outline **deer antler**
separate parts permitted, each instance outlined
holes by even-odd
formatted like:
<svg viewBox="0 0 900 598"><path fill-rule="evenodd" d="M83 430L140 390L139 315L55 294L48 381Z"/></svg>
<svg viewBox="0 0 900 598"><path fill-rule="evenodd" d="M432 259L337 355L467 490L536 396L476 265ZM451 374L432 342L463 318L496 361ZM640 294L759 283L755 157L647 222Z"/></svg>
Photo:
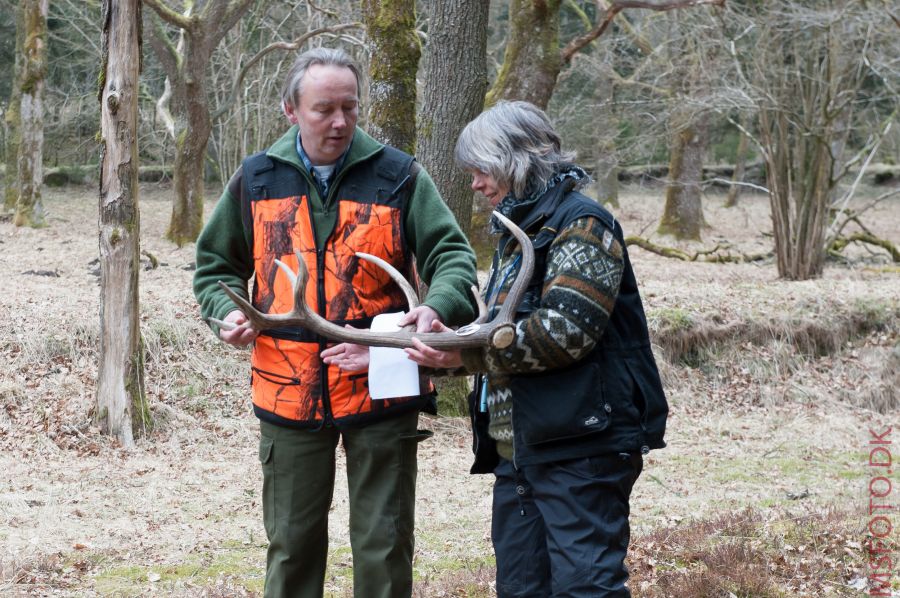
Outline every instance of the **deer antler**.
<svg viewBox="0 0 900 598"><path fill-rule="evenodd" d="M473 322L454 331L445 332L417 333L406 329L395 332L378 332L345 328L328 321L311 309L305 302L305 291L309 276L302 256L295 251L298 259L298 270L296 274L284 263L276 259L275 263L291 280L294 290L294 306L291 312L284 314L265 314L257 310L250 302L236 294L220 280L218 284L247 317L250 327L260 331L288 326L300 326L331 340L369 346L380 346L398 348L413 347L412 340L417 338L430 347L441 350L456 350L488 345L496 349L502 349L511 345L515 338L514 315L532 275L534 266L534 248L528 236L512 222L501 214L493 213L509 230L522 247L522 266L499 312L490 322L486 322L487 310L475 286L471 287L479 309L479 317ZM375 264L384 269L403 290L411 309L418 305L417 294L407 280L391 265L377 257L357 252L359 257ZM212 322L227 330L236 329L236 325L209 318Z"/></svg>

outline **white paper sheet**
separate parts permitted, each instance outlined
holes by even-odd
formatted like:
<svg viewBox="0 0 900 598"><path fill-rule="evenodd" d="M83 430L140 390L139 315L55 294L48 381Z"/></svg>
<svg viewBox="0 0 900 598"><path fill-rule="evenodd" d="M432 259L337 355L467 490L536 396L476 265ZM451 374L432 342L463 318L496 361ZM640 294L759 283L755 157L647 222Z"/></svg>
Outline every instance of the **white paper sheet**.
<svg viewBox="0 0 900 598"><path fill-rule="evenodd" d="M371 347L368 376L369 392L373 400L418 395L420 391L419 386L418 365L407 357L405 352L401 349L378 347ZM371 331L376 332L386 332L400 330L396 323L405 314L402 312L378 315L372 320Z"/></svg>

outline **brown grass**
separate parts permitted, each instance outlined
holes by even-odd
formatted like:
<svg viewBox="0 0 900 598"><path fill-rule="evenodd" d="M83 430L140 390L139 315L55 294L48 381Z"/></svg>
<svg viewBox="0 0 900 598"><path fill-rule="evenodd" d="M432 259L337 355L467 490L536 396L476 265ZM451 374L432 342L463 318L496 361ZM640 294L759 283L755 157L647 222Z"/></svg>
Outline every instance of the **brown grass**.
<svg viewBox="0 0 900 598"><path fill-rule="evenodd" d="M635 588L635 596L643 598L704 597L780 598L784 596L860 596L860 580L865 574L865 559L859 539L859 518L856 514L834 510L794 515L787 513L767 513L748 509L708 519L692 521L674 528L660 529L636 539L629 559L632 570L631 588Z"/></svg>

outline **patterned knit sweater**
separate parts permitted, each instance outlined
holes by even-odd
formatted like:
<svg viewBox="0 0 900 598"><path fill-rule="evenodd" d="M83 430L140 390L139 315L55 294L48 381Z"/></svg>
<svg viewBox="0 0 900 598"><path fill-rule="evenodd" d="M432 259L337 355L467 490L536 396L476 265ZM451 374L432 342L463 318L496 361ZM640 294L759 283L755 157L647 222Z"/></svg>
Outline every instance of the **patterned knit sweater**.
<svg viewBox="0 0 900 598"><path fill-rule="evenodd" d="M512 460L512 399L506 382L512 375L536 373L563 368L585 357L596 345L603 333L616 299L622 276L624 264L622 247L610 231L594 217L584 217L575 221L557 234L549 249L545 276L538 308L516 325L516 339L513 345L503 350L483 348L462 351L464 366L469 372L487 372L487 403L490 416L489 434L497 441L499 455ZM501 257L491 275L494 287L485 299L491 312L505 300L519 267L521 252L516 243L512 252Z"/></svg>

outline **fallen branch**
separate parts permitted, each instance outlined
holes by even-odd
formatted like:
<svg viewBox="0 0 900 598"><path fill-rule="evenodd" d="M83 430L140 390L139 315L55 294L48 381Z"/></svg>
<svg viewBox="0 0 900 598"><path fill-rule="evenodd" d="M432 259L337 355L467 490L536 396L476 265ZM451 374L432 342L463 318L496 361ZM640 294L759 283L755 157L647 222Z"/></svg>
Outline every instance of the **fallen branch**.
<svg viewBox="0 0 900 598"><path fill-rule="evenodd" d="M773 256L772 252L755 254L746 254L739 252L735 255L731 253L731 245L726 243L718 243L715 248L697 251L692 254L676 248L660 246L642 237L630 236L625 239L626 246L635 245L660 256L691 262L701 261L712 263L747 263L765 260ZM725 250L724 254L718 253Z"/></svg>
<svg viewBox="0 0 900 598"><path fill-rule="evenodd" d="M835 239L840 237L845 226L850 222L856 222L859 227L865 232L871 234L871 231L858 219L861 215L881 202L896 194L900 193L900 189L893 189L880 195L869 203L858 210L844 209L842 212L835 208L831 208L829 212L833 222L837 222L837 218L842 214L845 216L844 220L839 222L836 226L833 234ZM831 246L831 242L827 245Z"/></svg>
<svg viewBox="0 0 900 598"><path fill-rule="evenodd" d="M858 232L846 237L840 237L834 240L829 247L829 252L835 254L839 253L851 243L857 242L876 246L885 249L890 255L893 262L900 262L900 250L890 241L877 237L869 232Z"/></svg>

